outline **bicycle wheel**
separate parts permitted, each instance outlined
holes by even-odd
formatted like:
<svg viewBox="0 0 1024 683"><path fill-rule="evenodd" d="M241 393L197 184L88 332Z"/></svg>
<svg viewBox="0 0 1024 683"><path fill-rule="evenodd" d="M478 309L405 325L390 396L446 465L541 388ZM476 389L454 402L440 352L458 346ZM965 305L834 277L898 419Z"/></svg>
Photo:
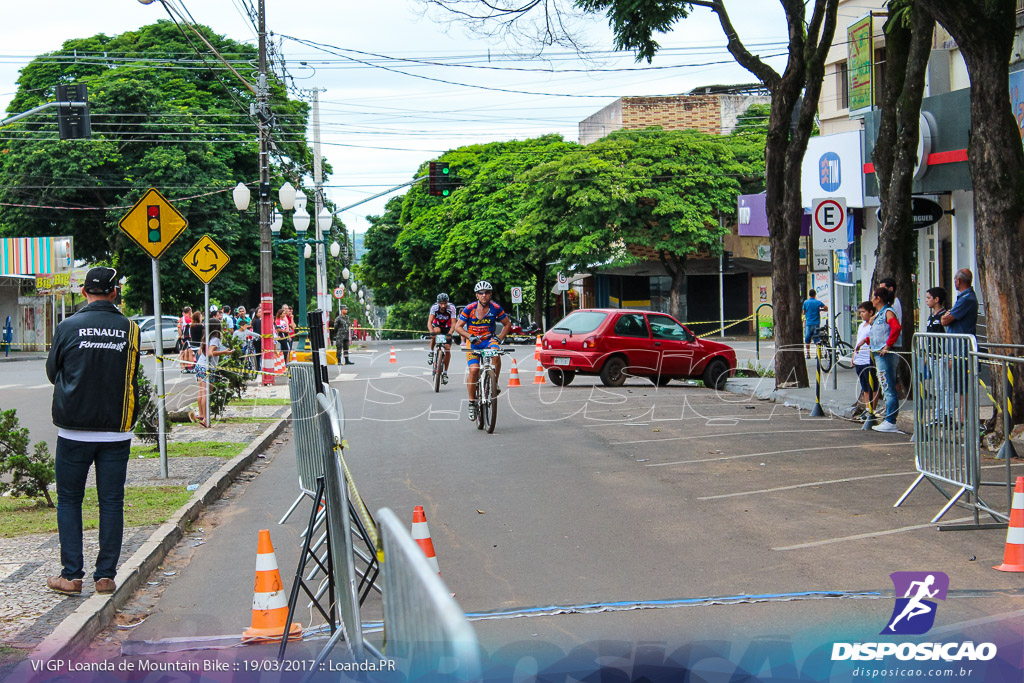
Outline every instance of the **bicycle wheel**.
<svg viewBox="0 0 1024 683"><path fill-rule="evenodd" d="M837 364L841 367L847 369L853 369L853 348L847 341L839 340L836 344L836 348Z"/></svg>
<svg viewBox="0 0 1024 683"><path fill-rule="evenodd" d="M823 373L828 373L832 367L833 361L832 350L827 341L828 340L822 339L817 343L817 351L820 357L820 368Z"/></svg>
<svg viewBox="0 0 1024 683"><path fill-rule="evenodd" d="M495 374L493 369L488 368L485 372L483 383L485 401L483 405L483 409L484 421L487 433L493 433L496 424L497 408L498 403L495 390L496 386Z"/></svg>
<svg viewBox="0 0 1024 683"><path fill-rule="evenodd" d="M441 376L443 369L443 356L444 352L442 347L435 355L432 370L432 379L434 392L438 394L441 383Z"/></svg>

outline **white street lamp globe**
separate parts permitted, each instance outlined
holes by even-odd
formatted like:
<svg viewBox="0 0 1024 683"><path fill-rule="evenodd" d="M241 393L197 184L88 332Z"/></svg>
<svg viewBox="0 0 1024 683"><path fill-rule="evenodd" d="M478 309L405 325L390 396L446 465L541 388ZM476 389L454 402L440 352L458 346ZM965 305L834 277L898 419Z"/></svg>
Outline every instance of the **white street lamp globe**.
<svg viewBox="0 0 1024 683"><path fill-rule="evenodd" d="M305 259L309 259L311 257L312 253L311 245L305 243L304 248L303 255Z"/></svg>
<svg viewBox="0 0 1024 683"><path fill-rule="evenodd" d="M339 256L341 248L339 242L335 241L330 244L330 253L333 259Z"/></svg>
<svg viewBox="0 0 1024 683"><path fill-rule="evenodd" d="M250 203L251 193L248 187L240 181L232 191L232 196L234 204L238 211L246 211Z"/></svg>
<svg viewBox="0 0 1024 683"><path fill-rule="evenodd" d="M310 222L310 215L299 207L299 203L296 199L296 210L293 219L293 223L296 230L300 232L305 232L309 226Z"/></svg>
<svg viewBox="0 0 1024 683"><path fill-rule="evenodd" d="M305 212L308 200L304 192L299 189L296 194L294 204L294 208L296 212Z"/></svg>
<svg viewBox="0 0 1024 683"><path fill-rule="evenodd" d="M283 224L283 217L279 214L275 214L270 226L273 235L279 235L281 231Z"/></svg>
<svg viewBox="0 0 1024 683"><path fill-rule="evenodd" d="M358 295L360 299L362 299L364 295L364 293L362 289L360 288L358 291Z"/></svg>
<svg viewBox="0 0 1024 683"><path fill-rule="evenodd" d="M348 268L344 267L342 271L342 276L343 280L349 280L351 274Z"/></svg>
<svg viewBox="0 0 1024 683"><path fill-rule="evenodd" d="M296 191L290 182L286 182L279 190L279 200L283 210L289 211L293 209L296 198Z"/></svg>
<svg viewBox="0 0 1024 683"><path fill-rule="evenodd" d="M323 206L317 216L317 226L322 231L326 231L330 229L333 222L333 215Z"/></svg>

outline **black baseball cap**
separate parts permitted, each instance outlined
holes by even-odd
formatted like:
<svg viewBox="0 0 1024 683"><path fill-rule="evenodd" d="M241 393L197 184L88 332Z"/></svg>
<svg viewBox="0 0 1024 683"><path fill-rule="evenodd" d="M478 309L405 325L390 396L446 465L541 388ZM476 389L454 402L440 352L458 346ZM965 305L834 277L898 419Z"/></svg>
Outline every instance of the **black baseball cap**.
<svg viewBox="0 0 1024 683"><path fill-rule="evenodd" d="M116 269L105 267L94 267L88 271L83 287L87 293L104 295L113 291L117 286L117 273Z"/></svg>

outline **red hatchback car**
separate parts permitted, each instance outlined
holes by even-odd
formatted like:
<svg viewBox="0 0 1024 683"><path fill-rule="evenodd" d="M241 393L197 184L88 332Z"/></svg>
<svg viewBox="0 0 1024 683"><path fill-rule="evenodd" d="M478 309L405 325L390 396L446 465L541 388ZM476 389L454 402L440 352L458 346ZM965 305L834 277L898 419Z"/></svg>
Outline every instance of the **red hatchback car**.
<svg viewBox="0 0 1024 683"><path fill-rule="evenodd" d="M605 386L621 386L629 376L644 376L660 387L675 379L702 379L706 386L721 390L736 367L735 350L724 344L699 338L674 318L664 313L625 309L579 309L561 320L543 336L540 361L552 382L560 387L571 383L577 374L598 375Z"/></svg>

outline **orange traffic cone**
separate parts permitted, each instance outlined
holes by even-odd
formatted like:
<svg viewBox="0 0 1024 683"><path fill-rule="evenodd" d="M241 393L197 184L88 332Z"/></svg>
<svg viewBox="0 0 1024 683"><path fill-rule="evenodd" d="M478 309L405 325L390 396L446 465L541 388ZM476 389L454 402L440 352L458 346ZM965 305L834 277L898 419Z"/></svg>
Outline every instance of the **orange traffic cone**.
<svg viewBox="0 0 1024 683"><path fill-rule="evenodd" d="M396 364L397 360L395 350L393 346L392 345L390 352L389 364Z"/></svg>
<svg viewBox="0 0 1024 683"><path fill-rule="evenodd" d="M509 380L508 387L520 387L521 385L517 364L515 357L513 355L513 364Z"/></svg>
<svg viewBox="0 0 1024 683"><path fill-rule="evenodd" d="M1019 476L1016 480L1012 501L1005 548L1003 564L993 568L997 570L1009 572L1024 572L1024 476Z"/></svg>
<svg viewBox="0 0 1024 683"><path fill-rule="evenodd" d="M284 375L287 371L287 364L285 358L284 352L277 352L275 359L275 373L279 375Z"/></svg>
<svg viewBox="0 0 1024 683"><path fill-rule="evenodd" d="M424 552L428 562L432 569L440 575L439 568L426 519L423 507L415 505L411 533L412 537Z"/></svg>
<svg viewBox="0 0 1024 683"><path fill-rule="evenodd" d="M539 361L541 352L543 347L542 346L541 336L539 334L536 339L536 342L534 355L534 359Z"/></svg>
<svg viewBox="0 0 1024 683"><path fill-rule="evenodd" d="M538 359L533 384L547 384L544 376L545 372L543 367L540 361Z"/></svg>
<svg viewBox="0 0 1024 683"><path fill-rule="evenodd" d="M243 640L279 641L283 634L288 615L287 597L284 589L270 537L269 530L260 530L257 551L252 618L252 626L243 632ZM289 639L302 639L302 626L298 623L292 623L288 634Z"/></svg>

